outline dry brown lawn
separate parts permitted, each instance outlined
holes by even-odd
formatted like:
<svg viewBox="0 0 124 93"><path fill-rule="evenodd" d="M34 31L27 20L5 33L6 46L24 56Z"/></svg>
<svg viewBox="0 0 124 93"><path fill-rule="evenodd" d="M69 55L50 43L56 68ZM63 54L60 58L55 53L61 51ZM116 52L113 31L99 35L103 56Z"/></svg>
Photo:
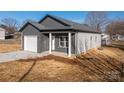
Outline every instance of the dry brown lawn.
<svg viewBox="0 0 124 93"><path fill-rule="evenodd" d="M78 58L70 59L51 55L40 58L34 59L19 60L14 62L2 63L0 65L0 81L22 81L26 82L26 81L30 82L30 81L34 82L45 81L43 82L50 81L49 82L53 81L60 82L64 82L62 81L68 82L73 81L71 82L78 81L76 82L81 81L120 81L120 79L121 61L123 60L124 56L124 52L121 50L117 48L106 47L102 50L98 50L94 49L89 51L87 54L83 54L79 56L76 57Z"/></svg>
<svg viewBox="0 0 124 93"><path fill-rule="evenodd" d="M21 62L16 61L12 62L2 63L0 65L0 81L5 82L7 81L8 82L12 81L11 82L19 81L19 80L30 67L32 64L32 60L30 63L26 62Z"/></svg>
<svg viewBox="0 0 124 93"><path fill-rule="evenodd" d="M62 81L60 82L64 81L62 82L67 81L79 81L83 79L83 75L87 73L83 72L78 64L75 64L73 60L69 60L64 58L58 57L57 59L56 56L49 55L51 56L48 56L42 60L40 59L37 61L35 65L31 71L22 81L34 81L32 82L36 81L34 82L42 81L47 82L45 81L49 82L60 81L58 82Z"/></svg>
<svg viewBox="0 0 124 93"><path fill-rule="evenodd" d="M20 44L0 44L0 53L4 53L8 52L17 51L21 49L21 48Z"/></svg>
<svg viewBox="0 0 124 93"><path fill-rule="evenodd" d="M25 81L24 82L28 81L28 82L32 81L33 82L40 82L38 81L50 82L54 81L58 82L68 82L73 81L71 82L80 81L120 81L121 62L124 62L124 51L118 48L108 47L104 47L103 50L93 49L89 51L85 54L78 55L76 58L72 59L65 58L51 55L40 58L32 59L21 60L4 63L0 63L0 81L6 82L10 82L10 81L14 82L18 81L21 82ZM21 49L21 45L19 40L8 40L4 41L0 41L0 53L15 51L19 50ZM123 46L122 41L121 44L118 44L115 42L114 44Z"/></svg>
<svg viewBox="0 0 124 93"><path fill-rule="evenodd" d="M11 40L0 40L0 53L4 53L9 52L16 51L21 49L21 44L19 40L9 39Z"/></svg>

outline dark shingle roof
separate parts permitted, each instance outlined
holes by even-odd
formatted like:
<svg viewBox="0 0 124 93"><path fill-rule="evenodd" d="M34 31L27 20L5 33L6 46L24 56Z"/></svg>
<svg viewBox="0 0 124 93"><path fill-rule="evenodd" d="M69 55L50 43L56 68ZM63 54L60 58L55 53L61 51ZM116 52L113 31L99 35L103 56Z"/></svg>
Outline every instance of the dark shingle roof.
<svg viewBox="0 0 124 93"><path fill-rule="evenodd" d="M27 22L30 24L40 30L40 31L45 30L60 30L64 29L62 30L66 29L64 30L72 29L72 30L85 32L92 33L99 33L88 26L89 25L77 23L63 18L55 16L47 15L43 18L43 19L38 22ZM60 28L61 27L55 27L57 28L53 27L55 28L49 27L47 27L41 24L40 23L47 17L49 17L56 20L61 23L65 24L65 26L64 26Z"/></svg>
<svg viewBox="0 0 124 93"><path fill-rule="evenodd" d="M36 22L29 22L30 24L34 26L40 30L50 30L63 29L73 29L70 27L64 26L60 28L61 27L55 27L57 28L53 27L55 28L51 27L47 27L43 25Z"/></svg>
<svg viewBox="0 0 124 93"><path fill-rule="evenodd" d="M57 16L53 16L49 15L49 16L53 17L62 22L69 25L70 26L74 29L82 30L87 31L96 31L94 30L87 25L86 24L82 24L71 21Z"/></svg>

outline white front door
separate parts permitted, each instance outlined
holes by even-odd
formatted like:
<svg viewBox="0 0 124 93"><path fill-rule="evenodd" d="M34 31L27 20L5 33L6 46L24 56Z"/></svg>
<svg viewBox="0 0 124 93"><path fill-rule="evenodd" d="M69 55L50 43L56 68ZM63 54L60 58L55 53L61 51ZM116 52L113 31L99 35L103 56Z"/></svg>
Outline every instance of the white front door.
<svg viewBox="0 0 124 93"><path fill-rule="evenodd" d="M55 50L55 36L52 36L52 50Z"/></svg>

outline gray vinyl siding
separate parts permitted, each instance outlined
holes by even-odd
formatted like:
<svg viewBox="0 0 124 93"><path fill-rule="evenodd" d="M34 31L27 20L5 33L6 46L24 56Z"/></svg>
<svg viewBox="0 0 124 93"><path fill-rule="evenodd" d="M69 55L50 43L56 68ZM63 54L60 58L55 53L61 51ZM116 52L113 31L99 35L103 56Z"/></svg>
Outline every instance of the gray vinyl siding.
<svg viewBox="0 0 124 93"><path fill-rule="evenodd" d="M54 34L55 36L55 51L61 52L68 53L68 48L65 48L59 47L59 37L62 36L67 36L67 34L61 34L63 33L59 34Z"/></svg>
<svg viewBox="0 0 124 93"><path fill-rule="evenodd" d="M38 52L40 53L45 51L49 51L49 34L44 34L42 33L40 34L41 38L39 39L38 46Z"/></svg>
<svg viewBox="0 0 124 93"><path fill-rule="evenodd" d="M23 32L23 35L38 35L40 32L34 27L29 24L22 32Z"/></svg>
<svg viewBox="0 0 124 93"><path fill-rule="evenodd" d="M62 34L57 33L53 35L55 35L55 51L61 52L68 53L68 48L65 48L59 47L59 37L62 36L68 36L68 34L64 33L63 34L61 33ZM72 37L71 40L72 38L71 47L72 45L71 49L71 53L74 54L75 54L75 34L72 34Z"/></svg>
<svg viewBox="0 0 124 93"><path fill-rule="evenodd" d="M24 49L24 35L36 35L38 37L37 41L38 39L37 43L38 41L37 45L38 43L37 48L38 53L41 53L45 51L49 51L49 33L45 34L38 31L37 29L30 25L29 25L23 30L22 41L22 49ZM61 52L68 53L68 48L63 48L59 47L59 36L68 36L68 33L56 33L51 35L55 35L55 51ZM72 34L71 40L72 38L71 42L72 40L71 44L72 44L71 50L72 54L75 54L75 34Z"/></svg>
<svg viewBox="0 0 124 93"><path fill-rule="evenodd" d="M40 33L42 34L40 34L41 38L37 40L39 41L38 45L38 52L50 51L49 50L49 34ZM59 36L67 36L69 35L65 33L61 34L63 33L59 34L61 33L57 33L55 34L51 34L55 36L55 50L54 51L62 52L67 53L68 53L68 48L63 48L59 47ZM72 54L75 54L75 36L76 35L72 34L72 44L71 42L72 46L72 51L71 49Z"/></svg>
<svg viewBox="0 0 124 93"><path fill-rule="evenodd" d="M48 17L41 23L39 23L47 27L53 27L54 28L63 27L64 25Z"/></svg>
<svg viewBox="0 0 124 93"><path fill-rule="evenodd" d="M34 35L35 35L38 37L37 41L38 42L37 45L38 43L37 48L38 53L45 52L43 51L48 51L49 49L49 39L48 34L44 34L38 31L37 29L30 25L29 25L23 30L22 41L22 48L24 51L24 35L31 35L29 36ZM32 43L32 45L33 45L33 44Z"/></svg>
<svg viewBox="0 0 124 93"><path fill-rule="evenodd" d="M75 34L72 34L71 37L71 52L72 54L76 54L75 47Z"/></svg>
<svg viewBox="0 0 124 93"><path fill-rule="evenodd" d="M33 36L37 36L38 37L37 41L38 40L37 42L40 42L39 41L39 39L41 36L40 37L40 32L34 27L30 25L29 25L24 29L23 29L22 33L23 31L22 35L23 33L22 38L22 45L23 43L22 48L24 51L24 36L26 35ZM39 47L37 48L38 50L37 51L39 52ZM40 43L38 43L36 43L38 44ZM39 45L37 45L37 46L38 46Z"/></svg>

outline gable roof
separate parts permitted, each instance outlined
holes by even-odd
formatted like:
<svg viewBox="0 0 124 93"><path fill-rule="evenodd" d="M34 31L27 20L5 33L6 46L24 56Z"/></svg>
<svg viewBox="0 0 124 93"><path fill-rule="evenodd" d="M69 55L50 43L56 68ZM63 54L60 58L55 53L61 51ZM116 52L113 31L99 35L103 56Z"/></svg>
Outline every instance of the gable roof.
<svg viewBox="0 0 124 93"><path fill-rule="evenodd" d="M93 33L100 33L96 31L89 27L88 25L84 24L77 23L63 18L55 16L50 15L46 15L45 17L38 22L29 22L25 25L22 27L20 31L22 31L27 24L29 24L33 26L39 30L42 31L47 30L51 31L49 30L72 30L84 32ZM61 27L55 27L57 28L53 27L55 28L49 27L47 27L41 24L47 17L48 17L64 25L64 26L60 28Z"/></svg>
<svg viewBox="0 0 124 93"><path fill-rule="evenodd" d="M48 27L38 23L34 22L31 22L33 23L29 23L31 24L38 28L40 30L49 30L62 29L72 29L70 27L66 26L64 26L60 28L61 27L55 27L57 28L53 27L55 28L51 27Z"/></svg>
<svg viewBox="0 0 124 93"><path fill-rule="evenodd" d="M65 26L71 26L69 24L60 19L59 18L59 17L51 15L49 15L47 14L46 16L39 21L39 23L42 23L45 19L49 17L50 18L64 25Z"/></svg>
<svg viewBox="0 0 124 93"><path fill-rule="evenodd" d="M36 22L28 22L22 27L21 28L19 31L23 31L23 29L29 25L33 26L33 27L42 32L43 31L51 31L64 30L72 30L72 28L68 27L65 26L60 28L60 27L53 28L51 27L47 27L43 25Z"/></svg>

